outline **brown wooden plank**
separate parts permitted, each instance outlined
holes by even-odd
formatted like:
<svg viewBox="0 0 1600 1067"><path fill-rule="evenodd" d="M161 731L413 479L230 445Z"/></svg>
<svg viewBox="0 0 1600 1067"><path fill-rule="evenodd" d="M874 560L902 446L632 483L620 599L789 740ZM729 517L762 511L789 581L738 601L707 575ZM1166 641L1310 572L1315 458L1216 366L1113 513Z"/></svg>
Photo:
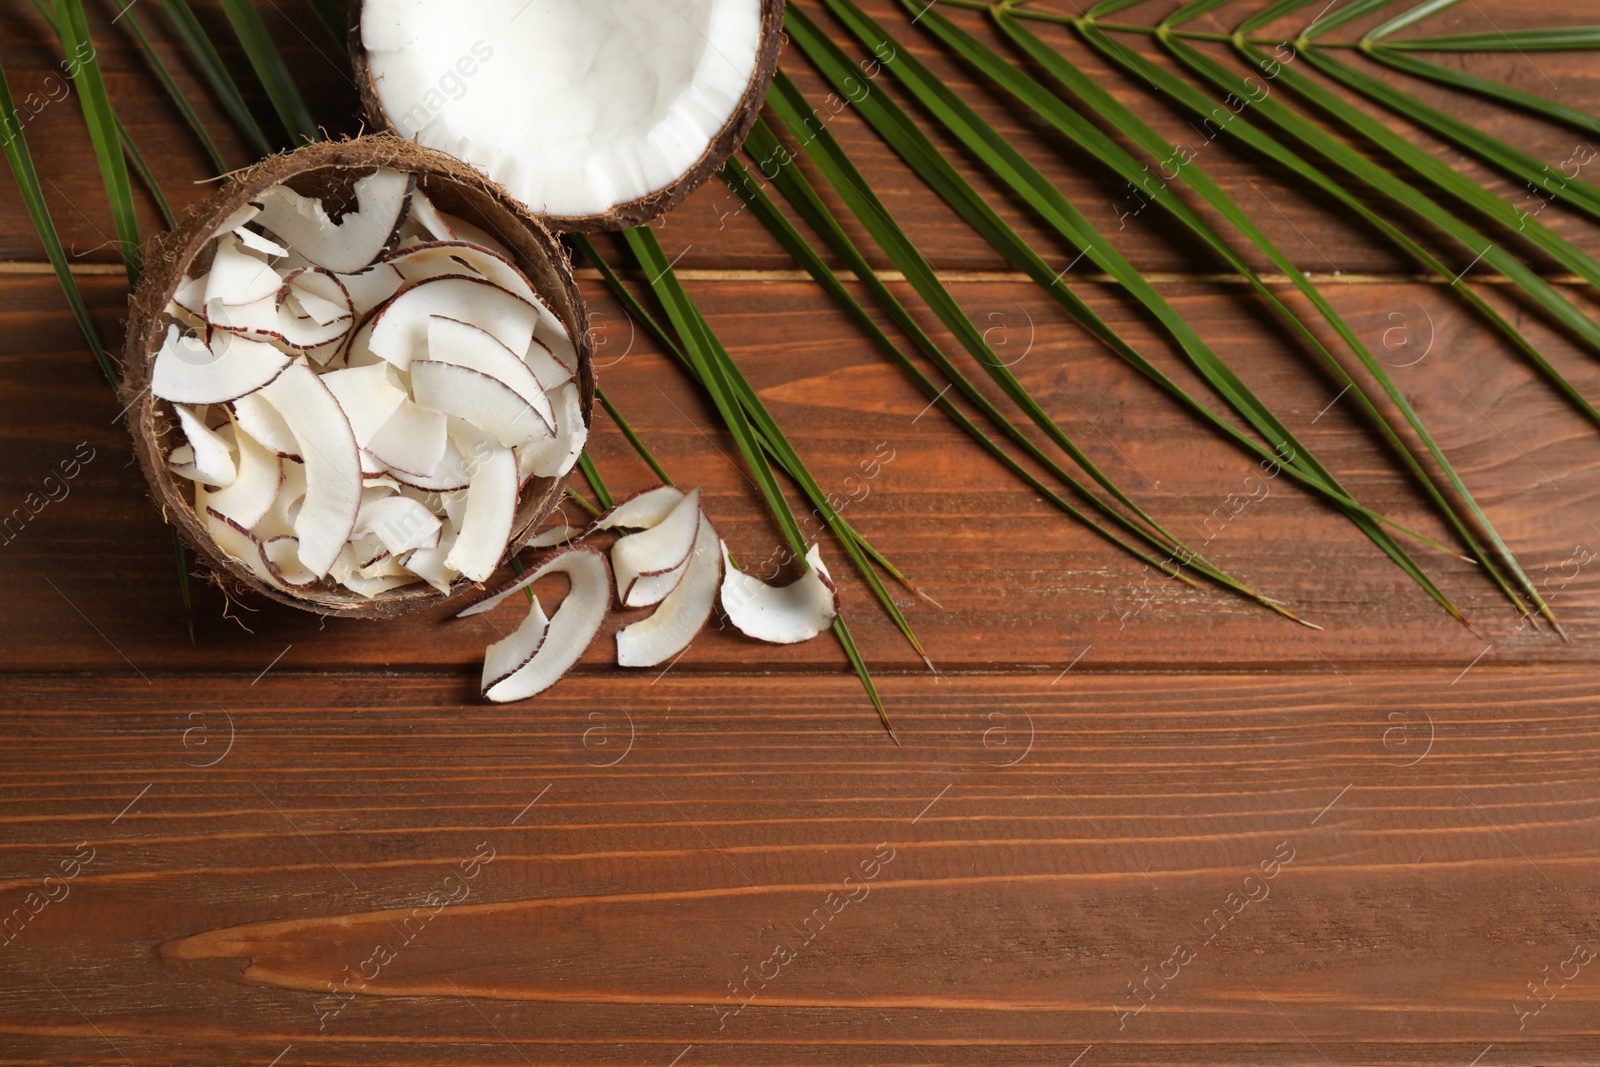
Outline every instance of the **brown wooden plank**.
<svg viewBox="0 0 1600 1067"><path fill-rule="evenodd" d="M901 596L936 665L951 669L1064 665L1090 644L1095 659L1128 667L1276 666L1324 671L1380 662L1465 664L1491 644L1491 662L1592 659L1600 629L1600 586L1595 582L1597 463L1595 432L1435 286L1345 286L1331 294L1375 348L1401 315L1416 327L1416 346L1392 357L1405 364L1433 337L1422 361L1392 369L1574 635L1569 645L1520 623L1474 567L1421 548L1417 555L1481 629L1478 637L1454 623L1347 522L1213 436L1065 322L1026 285L956 285L971 315L1018 354L1014 370L1113 477L1217 561L1327 629L1313 633L1222 593L1174 587L1046 505L980 453L805 283L696 283L692 291L826 488L860 496L861 463L893 454L846 514L943 607ZM180 610L170 542L143 490L112 400L82 347L50 278L5 279L2 322L15 347L0 364L0 413L9 461L0 473L0 513L29 520L0 547L0 583L10 602L0 621L0 662L9 670L259 670L292 644L286 663L299 667L471 667L504 620L446 624L444 615L390 624L319 620L281 607L236 612L253 633L223 619L221 597L203 590L196 609L197 645L190 646ZM1335 388L1307 367L1237 291L1172 285L1173 301L1365 501L1435 537L1446 533ZM599 377L679 482L706 486L709 512L742 560L763 561L781 542L712 416L676 369L590 284L605 335ZM886 671L921 667L829 541L824 550L845 583L846 608L870 661ZM646 487L651 475L602 417L593 453L617 492ZM707 633L677 669L745 669L756 650L731 634ZM760 654L762 669L843 664L830 640ZM1600 370L1530 320L1527 326L1590 395L1600 395ZM38 508L49 477L84 442L95 454L62 501ZM1148 329L1100 289L1084 291L1129 336L1146 340ZM123 293L116 278L97 278L88 287L109 327ZM604 670L610 641L600 641L587 662ZM1151 339L1150 352L1180 371Z"/></svg>
<svg viewBox="0 0 1600 1067"><path fill-rule="evenodd" d="M1282 175L1219 141L1205 143L1183 116L1157 103L1062 31L1046 26L1039 29L1089 72L1139 108L1171 141L1198 144L1200 163L1255 216L1272 239L1307 270L1354 272L1414 271L1415 267ZM971 75L947 59L887 0L865 4L1049 175L1142 269L1167 271L1215 270L1219 261L1155 210L1133 211L1124 186L1008 102L975 84ZM211 168L124 36L97 9L99 54L125 122L151 161L168 196L181 206L204 197ZM50 104L25 127L68 247L87 262L115 262L109 214L81 116L71 100ZM908 234L945 270L1001 269L1007 263L942 205L848 109L830 122ZM664 225L662 238L687 268L787 269L793 265L727 190L714 181L681 206ZM267 13L318 120L332 133L354 133L359 127L348 73L334 46L302 4L286 2ZM1586 54L1504 54L1451 58L1486 76L1600 111L1600 83ZM1467 97L1407 81L1421 96L1556 165L1570 156L1579 135ZM25 0L17 0L0 14L0 54L17 96L46 91L55 53ZM1576 0L1535 4L1496 0L1457 18L1461 26L1518 27L1583 23L1590 15ZM234 166L250 158L184 65L159 10L141 14ZM38 260L38 245L14 188L0 184L0 260ZM998 207L1048 259L1065 267L1075 254L1032 224L1024 211L984 178L976 178ZM195 5L247 89L253 81L214 3ZM1411 134L1515 202L1525 199L1522 186L1463 160L1459 152ZM1600 233L1576 217L1552 208L1539 218L1591 249ZM819 104L826 91L801 58L791 54L785 63ZM282 134L258 90L255 109L271 137ZM956 13L966 25L1000 45L979 16ZM1465 266L1473 256L1447 244L1439 246L1447 261ZM882 75L870 82L874 90L900 95ZM152 205L144 204L146 227L157 224ZM1130 36L1125 46L1144 49L1148 41Z"/></svg>
<svg viewBox="0 0 1600 1067"><path fill-rule="evenodd" d="M11 678L0 760L0 914L14 917L0 956L0 1028L12 1062L173 1064L526 1063L1064 1063L1101 1064L1470 1063L1589 1063L1600 1046L1592 966L1560 965L1597 943L1594 749L1600 741L1590 670L1477 668L1462 680L1452 671L1353 673L1342 679L1195 675L886 679L905 748L883 739L846 678L569 682L529 707L477 708L463 679L223 675L163 680Z"/></svg>

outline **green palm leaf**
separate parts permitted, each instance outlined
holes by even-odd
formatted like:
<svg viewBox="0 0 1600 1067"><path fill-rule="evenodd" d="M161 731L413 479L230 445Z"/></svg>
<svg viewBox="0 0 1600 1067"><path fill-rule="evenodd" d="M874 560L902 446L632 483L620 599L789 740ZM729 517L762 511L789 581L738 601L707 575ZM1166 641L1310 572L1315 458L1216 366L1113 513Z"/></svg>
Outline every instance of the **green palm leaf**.
<svg viewBox="0 0 1600 1067"><path fill-rule="evenodd" d="M1116 169L1126 180L1136 183L1224 257L1294 328L1354 396L1461 538L1481 561L1487 562L1492 576L1511 600L1522 607L1474 533L1394 429L1324 345L1204 220L1189 208L1143 165L1016 68L932 11L920 23L1087 150ZM1497 546L1501 544L1488 520L1408 401L1378 361L1299 268L1275 247L1234 201L1216 185L1196 162L1183 160L1176 148L1060 55L1001 11L996 11L996 22L1054 77L1166 166L1178 161L1175 173L1285 273L1333 328L1395 403L1467 506L1472 518L1484 527Z"/></svg>
<svg viewBox="0 0 1600 1067"><path fill-rule="evenodd" d="M186 0L162 0L163 7L180 38L222 107L258 158L271 155L275 149L250 111L237 85L210 38Z"/></svg>
<svg viewBox="0 0 1600 1067"><path fill-rule="evenodd" d="M93 149L101 171L110 204L119 247L131 286L136 286L140 276L141 240L128 172L119 135L119 126L104 85L80 0L55 0L53 25L68 56L67 63L77 67L78 99L88 127Z"/></svg>
<svg viewBox="0 0 1600 1067"><path fill-rule="evenodd" d="M1573 127L1586 134L1600 135L1600 119L1588 112L1460 70L1420 59L1413 55L1397 51L1385 44L1365 49L1365 54L1395 70L1494 100Z"/></svg>
<svg viewBox="0 0 1600 1067"><path fill-rule="evenodd" d="M266 91L270 100L292 143L319 141L321 135L307 108L281 53L266 27L252 0L220 0L221 6L251 65Z"/></svg>
<svg viewBox="0 0 1600 1067"><path fill-rule="evenodd" d="M1112 482L1050 418L994 352L942 284L932 266L913 245L826 128L805 125L811 110L795 85L780 70L769 93L769 104L797 141L804 137L806 152L850 209L940 319L1006 394L1101 487L1160 536L1153 537L1098 498L1016 428L951 361L879 279L796 167L779 167L774 182L809 223L867 286L880 306L961 393L1016 444L1111 519L1160 550L1187 560L1213 579L1286 615L1281 607L1219 571L1162 526ZM746 145L757 158L775 159L782 148L769 128L758 122ZM926 389L935 387L896 348L890 357ZM735 189L747 203L758 200L753 185ZM775 212L758 210L758 216L770 222Z"/></svg>
<svg viewBox="0 0 1600 1067"><path fill-rule="evenodd" d="M76 322L97 363L120 403L123 399L119 376L100 339L70 266L67 255L46 203L25 135L16 119L17 109L2 65L0 65L0 143L28 213Z"/></svg>
<svg viewBox="0 0 1600 1067"><path fill-rule="evenodd" d="M1578 26L1561 28L1410 38L1388 42L1388 47L1405 50L1446 52L1553 51L1573 51L1600 48L1600 26Z"/></svg>
<svg viewBox="0 0 1600 1067"><path fill-rule="evenodd" d="M889 359L896 364L930 401L962 428L977 444L1048 501L1091 528L1094 532L1151 566L1165 572L1172 562L1157 560L1078 509L1026 469L978 427L947 397L948 389L940 389L896 345L758 185L743 164L736 159L730 159L721 172L725 181L781 244ZM783 189L791 203L857 275L898 324L904 308L876 275L808 184L802 189ZM1114 516L1146 540L1154 541L1153 536L1113 512ZM1181 569L1174 567L1176 577L1192 585ZM1057 475L1077 487L1077 483L1063 470ZM1054 465L1048 457L1041 457L1041 464ZM796 173L785 167L781 175Z"/></svg>
<svg viewBox="0 0 1600 1067"><path fill-rule="evenodd" d="M1210 348L1140 273L1118 253L1056 189L1001 136L848 0L826 0L828 6L866 47L872 50L929 112L1061 236L1071 242L1150 311L1187 356L1191 364L1279 453L1283 464L1299 468L1313 479L1347 497L1332 475ZM857 102L858 111L927 179L929 158L939 154L925 138L906 134L910 123L902 116L894 126L882 119L893 106L881 93L870 92ZM790 7L785 21L792 37L842 93L854 82L853 67L797 8ZM1454 617L1461 618L1459 611L1386 531L1359 511L1346 510L1353 522ZM1059 275L1047 287L1056 288Z"/></svg>
<svg viewBox="0 0 1600 1067"><path fill-rule="evenodd" d="M226 173L228 168L219 150L167 66L149 40L132 7L124 12L122 18L138 48L175 107L210 158L218 174ZM169 226L174 225L169 218Z"/></svg>
<svg viewBox="0 0 1600 1067"><path fill-rule="evenodd" d="M1573 405L1600 426L1600 413L1544 356L1538 348L1477 293L1473 284L1457 269L1447 266L1423 246L1374 211L1337 180L1255 124L1242 113L1220 123L1219 130L1294 173L1301 180L1325 193L1431 272L1448 281L1452 291L1521 352ZM1082 39L1097 52L1163 96L1205 121L1215 121L1219 108L1217 102L1162 67L1116 45L1092 23L1074 23ZM1536 297L1559 297L1534 272L1526 271ZM1255 99L1251 106L1269 123L1273 118L1269 100ZM1570 324L1580 331L1583 327L1580 315ZM1244 82L1234 82L1240 90L1250 92ZM1476 232L1464 227L1463 232L1474 237ZM1484 237L1476 247L1488 242Z"/></svg>
<svg viewBox="0 0 1600 1067"><path fill-rule="evenodd" d="M600 273L603 281L635 322L642 326L691 379L705 388L698 371L671 330L659 322L631 291L594 245L583 234L570 234L566 237ZM775 442L763 427L776 426L742 375L735 375L732 385L754 423L758 442L771 460L798 485L815 484L806 471L805 465L780 431ZM913 593L923 596L919 589L844 519L819 490L818 496L807 495L822 522L837 534L852 539L874 563Z"/></svg>

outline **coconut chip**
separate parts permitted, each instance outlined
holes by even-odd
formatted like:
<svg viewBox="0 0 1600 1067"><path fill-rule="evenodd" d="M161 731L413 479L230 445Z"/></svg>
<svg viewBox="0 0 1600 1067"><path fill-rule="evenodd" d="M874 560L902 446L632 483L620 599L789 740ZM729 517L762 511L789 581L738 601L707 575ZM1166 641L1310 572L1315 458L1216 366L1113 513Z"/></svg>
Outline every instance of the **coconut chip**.
<svg viewBox="0 0 1600 1067"><path fill-rule="evenodd" d="M487 648L482 679L483 694L491 701L504 702L527 699L547 689L562 677L582 656L596 636L610 609L610 583L604 556L592 549L576 548L561 553L500 592L462 611L458 618L486 612L539 579L556 572L567 574L571 587L554 614L547 620L536 598L523 624L511 635Z"/></svg>
<svg viewBox="0 0 1600 1067"><path fill-rule="evenodd" d="M830 626L837 613L837 593L821 559L819 546L813 545L806 555L807 569L799 579L786 586L771 586L734 568L724 542L722 552L725 569L721 590L721 603L731 623L747 636L770 643L791 644L811 639Z"/></svg>

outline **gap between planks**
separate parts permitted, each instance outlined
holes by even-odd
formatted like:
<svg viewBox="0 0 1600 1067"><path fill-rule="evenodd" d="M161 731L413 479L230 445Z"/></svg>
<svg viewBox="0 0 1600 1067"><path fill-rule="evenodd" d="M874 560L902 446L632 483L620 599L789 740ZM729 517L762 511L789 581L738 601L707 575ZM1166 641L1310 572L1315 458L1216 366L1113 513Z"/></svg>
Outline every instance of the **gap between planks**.
<svg viewBox="0 0 1600 1067"><path fill-rule="evenodd" d="M772 283L810 280L810 275L803 270L735 269L689 269L676 270L677 277L685 281L766 282ZM1434 274L1394 274L1307 272L1305 276L1315 284L1389 285L1412 284L1448 285L1447 281ZM1142 274L1145 279L1156 284L1198 283L1249 285L1248 280L1232 273L1194 273L1153 271ZM937 274L944 283L1011 284L1032 282L1030 276L1021 272L999 271L942 271ZM54 274L54 267L48 262L0 261L0 275L34 276ZM89 277L122 275L126 268L119 263L71 264L72 275ZM1559 285L1581 285L1585 280L1576 274L1556 274L1545 277L1547 283ZM1086 273L1077 276L1079 281L1110 285L1116 280L1108 274ZM1282 273L1262 273L1260 279L1270 285L1287 286L1293 283ZM602 282L599 271L582 267L574 272L579 280ZM906 282L903 272L886 270L876 273L885 282ZM1509 280L1499 275L1484 274L1478 279L1480 283L1507 284ZM849 282L853 276L841 273L838 277Z"/></svg>

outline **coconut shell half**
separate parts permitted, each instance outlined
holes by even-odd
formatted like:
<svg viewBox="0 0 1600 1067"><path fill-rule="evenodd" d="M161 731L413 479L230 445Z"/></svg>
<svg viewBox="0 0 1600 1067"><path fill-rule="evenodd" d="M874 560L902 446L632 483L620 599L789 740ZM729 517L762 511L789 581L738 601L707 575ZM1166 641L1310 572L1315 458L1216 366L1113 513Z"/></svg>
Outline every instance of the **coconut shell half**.
<svg viewBox="0 0 1600 1067"><path fill-rule="evenodd" d="M405 586L367 598L351 592L315 587L300 591L279 588L264 581L219 546L195 512L193 483L173 473L168 462L173 448L182 443L179 420L170 404L153 396L150 387L155 358L171 320L165 312L184 277L205 253L217 228L270 188L283 184L304 196L321 198L332 215L351 208L353 183L383 167L416 174L418 185L435 206L486 231L512 251L517 265L564 324L578 353L577 377L584 424L589 424L594 384L586 314L565 252L543 225L501 187L457 159L384 133L345 141L316 143L267 159L235 175L215 196L193 208L174 231L152 237L144 247L145 277L133 295L123 362L125 396L134 398L127 413L135 451L158 507L207 563L215 581L229 593L256 593L290 606L333 616L389 618L420 610L448 598L428 585ZM508 548L521 542L557 505L566 482L565 477L532 479L522 487ZM470 584L461 578L451 594Z"/></svg>
<svg viewBox="0 0 1600 1067"><path fill-rule="evenodd" d="M642 225L665 214L714 173L740 146L758 116L777 65L781 45L784 0L478 0L444 10L425 0L364 0L352 7L350 53L367 120L374 126L460 156L504 182L554 233L615 231ZM527 194L516 176L519 170L582 165L568 158L582 138L534 137L513 127L520 112L547 115L566 109L587 114L619 110L616 83L638 72L609 48L631 34L631 46L647 59L663 61L699 48L702 61L691 77L679 68L685 94L720 68L749 74L740 91L720 92L719 103L696 104L696 126L684 137L685 122L653 129L637 143L668 142L705 147L691 160L691 147L682 148L653 180L621 176L633 166L612 167L622 187L651 186L574 212ZM492 105L507 131L442 134L453 108ZM737 44L707 34L696 21L720 17L728 11L753 32L737 34ZM590 38L569 45L540 21L574 23L589 19ZM570 67L573 73L558 78L568 98L540 99L534 87L545 74ZM376 54L407 55L397 70L377 71ZM437 31L413 35L409 27L424 19L438 20ZM590 139L591 146L628 138L601 133ZM493 98L480 96L491 81L500 92ZM596 34L592 27L609 21L611 32ZM637 28L651 20L660 37ZM647 86L658 79L646 74L639 82ZM705 128L722 118L714 133Z"/></svg>

